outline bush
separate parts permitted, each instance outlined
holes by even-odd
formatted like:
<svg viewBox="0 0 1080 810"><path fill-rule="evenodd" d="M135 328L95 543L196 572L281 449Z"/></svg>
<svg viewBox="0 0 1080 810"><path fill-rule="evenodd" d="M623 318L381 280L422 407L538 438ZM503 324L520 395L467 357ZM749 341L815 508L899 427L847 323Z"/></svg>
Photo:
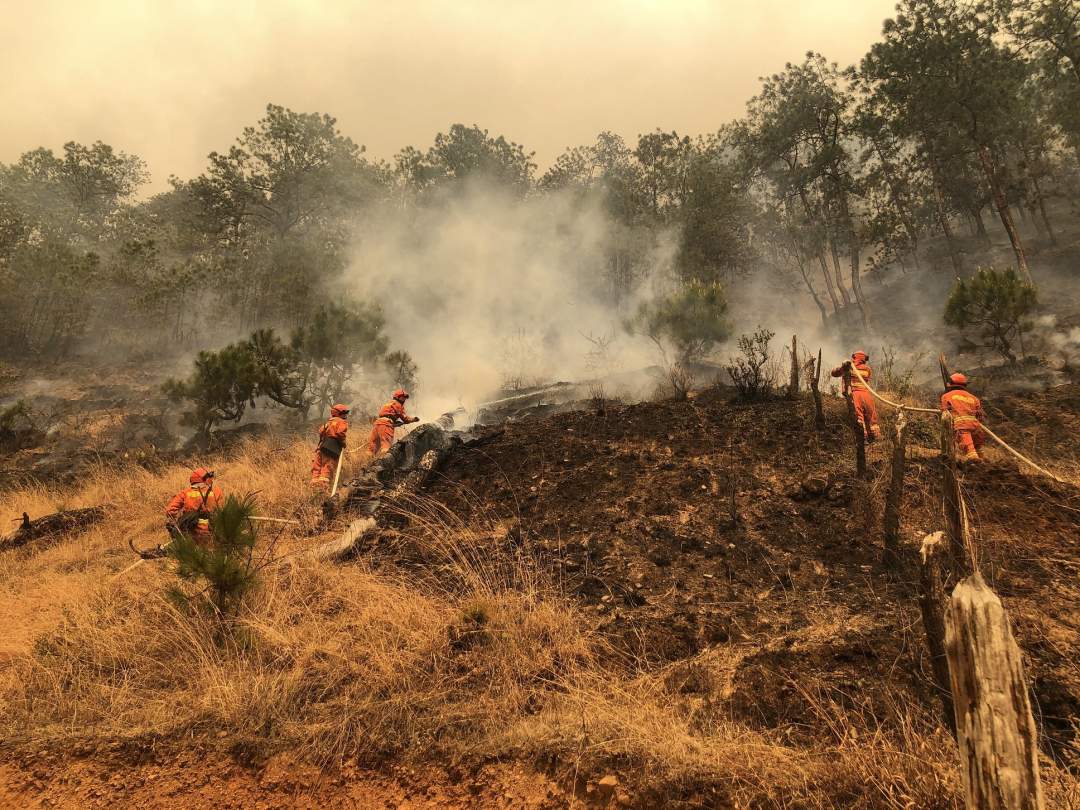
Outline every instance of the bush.
<svg viewBox="0 0 1080 810"><path fill-rule="evenodd" d="M211 536L208 543L200 543L190 535L176 532L167 550L167 555L177 562L177 575L183 580L205 584L201 592L217 613L224 614L232 610L243 596L255 586L257 579L257 566L253 558L257 535L256 525L251 519L255 514L254 496L250 494L241 499L230 494L219 509L210 517ZM193 599L176 587L170 593L181 602L191 603Z"/></svg>
<svg viewBox="0 0 1080 810"><path fill-rule="evenodd" d="M164 384L164 391L174 402L189 401L194 406L181 417L182 424L194 428L202 439L208 438L213 427L223 421L240 421L248 407L255 407L256 398L264 397L286 408L296 410L305 420L311 407L316 404L323 410L344 397L346 387L360 368L375 369L381 365L415 383L416 366L407 353L399 351L387 355L387 340L380 334L385 321L377 307L331 305L320 309L307 325L294 331L287 346L272 329L257 330L247 339L214 352L199 352L193 373L185 380L171 379Z"/></svg>
<svg viewBox="0 0 1080 810"><path fill-rule="evenodd" d="M742 355L730 358L726 369L741 398L752 400L765 398L775 390L777 378L769 344L774 336L773 332L760 327L751 335L743 334L738 340L737 345Z"/></svg>
<svg viewBox="0 0 1080 810"><path fill-rule="evenodd" d="M1018 341L1023 354L1023 331L1031 326L1025 320L1037 303L1036 288L1021 279L1013 269L999 271L992 268L983 268L969 279L957 281L949 297L944 314L944 323L962 329L979 326L987 348L995 350L1011 363L1016 363L1017 358L1013 350L1013 340Z"/></svg>
<svg viewBox="0 0 1080 810"><path fill-rule="evenodd" d="M729 328L726 318L727 302L722 286L717 283L691 282L676 292L640 305L636 316L628 325L629 331L646 334L659 349L665 371L676 399L685 399L689 388L693 383L693 365L705 359L717 343L727 339Z"/></svg>
<svg viewBox="0 0 1080 810"><path fill-rule="evenodd" d="M876 376L877 382L873 384L880 391L894 394L898 399L905 399L914 392L914 377L916 369L925 357L924 353L916 354L906 369L902 370L897 363L896 348L883 346L881 350L880 359L875 365Z"/></svg>
<svg viewBox="0 0 1080 810"><path fill-rule="evenodd" d="M213 427L223 421L240 422L248 406L253 407L259 390L260 371L248 341L229 345L216 352L202 351L196 356L194 372L185 380L170 379L162 386L165 393L173 402L189 401L193 406L180 417L181 424L195 429L198 436L204 439L208 438Z"/></svg>

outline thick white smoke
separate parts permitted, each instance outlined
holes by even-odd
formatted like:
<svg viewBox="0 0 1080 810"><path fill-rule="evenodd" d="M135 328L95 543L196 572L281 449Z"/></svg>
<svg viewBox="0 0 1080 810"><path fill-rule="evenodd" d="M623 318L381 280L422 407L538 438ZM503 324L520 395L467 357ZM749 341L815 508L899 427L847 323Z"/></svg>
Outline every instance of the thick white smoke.
<svg viewBox="0 0 1080 810"><path fill-rule="evenodd" d="M515 199L474 184L440 204L399 213L372 224L360 237L345 282L348 294L380 303L386 313L394 346L407 349L419 365L420 395L415 405L426 416L484 400L509 381L526 385L560 379L571 380L648 366L657 359L648 342L625 335L621 323L637 303L630 297L616 303L609 274L609 248L618 230L599 206L567 193ZM650 278L669 269L673 242L662 240L636 282L637 289L646 289ZM589 338L616 336L602 369L597 369Z"/></svg>

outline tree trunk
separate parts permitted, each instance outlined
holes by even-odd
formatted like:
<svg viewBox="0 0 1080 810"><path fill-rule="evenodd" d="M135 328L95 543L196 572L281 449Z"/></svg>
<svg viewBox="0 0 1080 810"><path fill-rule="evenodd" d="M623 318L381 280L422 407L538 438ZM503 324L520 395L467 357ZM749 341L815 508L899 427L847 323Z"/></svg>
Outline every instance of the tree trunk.
<svg viewBox="0 0 1080 810"><path fill-rule="evenodd" d="M870 319L868 306L862 293L861 282L861 251L847 199L847 194L839 179L835 179L836 194L842 221L848 236L850 251L850 274L853 293L860 312L863 328L869 331L870 327Z"/></svg>
<svg viewBox="0 0 1080 810"><path fill-rule="evenodd" d="M843 282L842 268L838 250L834 239L830 236L828 240L829 247L835 272L835 282L842 296L844 307L851 305L851 299Z"/></svg>
<svg viewBox="0 0 1080 810"><path fill-rule="evenodd" d="M977 573L956 585L946 615L946 642L951 686L955 701L956 726L967 807L972 810L1044 810L1038 762L1038 730L1033 717L1021 652L1012 635L1008 617L999 598Z"/></svg>
<svg viewBox="0 0 1080 810"><path fill-rule="evenodd" d="M897 570L899 561L899 533L904 484L906 453L906 434L907 420L905 412L902 407L898 412L892 435L892 445L890 481L886 497L884 517L884 546L883 563L890 570Z"/></svg>
<svg viewBox="0 0 1080 810"><path fill-rule="evenodd" d="M792 246L799 271L805 285L809 291L815 304L819 310L822 320L823 325L827 325L828 321L828 313L825 306L813 285L809 274L807 271L805 261L797 241L792 234Z"/></svg>
<svg viewBox="0 0 1080 810"><path fill-rule="evenodd" d="M955 736L956 730L956 720L947 659L945 639L946 634L945 627L946 598L941 567L941 556L943 541L943 532L925 535L921 545L920 558L919 601L934 681L942 703L943 719L946 726Z"/></svg>
<svg viewBox="0 0 1080 810"><path fill-rule="evenodd" d="M973 217L975 226L975 236L985 244L990 244L990 238L985 226L981 208L976 208L973 213Z"/></svg>
<svg viewBox="0 0 1080 810"><path fill-rule="evenodd" d="M963 273L963 264L955 243L954 236L949 222L941 185L940 170L930 139L926 137L924 142L931 171L936 213L940 226L946 239L948 249L954 270L958 275Z"/></svg>
<svg viewBox="0 0 1080 810"><path fill-rule="evenodd" d="M797 336L793 335L791 343L791 361L788 396L795 399L799 393L799 388L800 368L798 359Z"/></svg>
<svg viewBox="0 0 1080 810"><path fill-rule="evenodd" d="M824 414L822 396L820 392L820 382L822 358L822 351L819 347L819 352L810 377L810 387L812 392L815 408L815 428L819 430L825 428L825 418Z"/></svg>
<svg viewBox="0 0 1080 810"><path fill-rule="evenodd" d="M822 271L826 286L827 292L832 304L834 313L840 312L840 305L838 301L834 285L824 253L824 246L818 238L817 248L818 260ZM813 223L815 218L807 196L805 188L800 188L799 193L800 199L806 216L809 222Z"/></svg>
<svg viewBox="0 0 1080 810"><path fill-rule="evenodd" d="M1048 217L1045 205L1045 200L1038 181L1035 177L1032 177L1032 182L1035 192L1038 207L1042 221L1051 243L1054 247L1058 245L1058 240Z"/></svg>
<svg viewBox="0 0 1080 810"><path fill-rule="evenodd" d="M836 292L834 283L829 270L826 258L823 252L818 254L819 263L825 280L827 292L832 304L834 313L838 313L841 308Z"/></svg>
<svg viewBox="0 0 1080 810"><path fill-rule="evenodd" d="M1003 190L998 179L995 165L989 149L985 146L979 149L979 159L994 199L1002 223L1009 237L1016 259L1018 270L1026 282L1033 283L1026 259L1024 248L1019 234L1012 219Z"/></svg>

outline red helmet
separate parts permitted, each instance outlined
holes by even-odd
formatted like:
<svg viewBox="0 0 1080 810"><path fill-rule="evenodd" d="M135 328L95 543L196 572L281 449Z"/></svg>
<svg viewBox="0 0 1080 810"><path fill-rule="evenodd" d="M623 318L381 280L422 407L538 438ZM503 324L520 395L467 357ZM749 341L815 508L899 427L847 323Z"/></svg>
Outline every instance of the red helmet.
<svg viewBox="0 0 1080 810"><path fill-rule="evenodd" d="M966 386L968 382L968 378L963 374L958 372L952 374L949 379L950 384L956 386Z"/></svg>
<svg viewBox="0 0 1080 810"><path fill-rule="evenodd" d="M403 401L409 398L409 395L407 391L401 388L393 391L392 398L399 401Z"/></svg>
<svg viewBox="0 0 1080 810"><path fill-rule="evenodd" d="M330 410L330 415L333 417L346 417L350 412L349 406L342 404L334 404Z"/></svg>
<svg viewBox="0 0 1080 810"><path fill-rule="evenodd" d="M852 353L852 360L856 362L866 362L869 358L868 354L863 351L859 350Z"/></svg>
<svg viewBox="0 0 1080 810"><path fill-rule="evenodd" d="M189 483L193 485L207 482L214 477L214 471L201 467L191 471L189 478Z"/></svg>

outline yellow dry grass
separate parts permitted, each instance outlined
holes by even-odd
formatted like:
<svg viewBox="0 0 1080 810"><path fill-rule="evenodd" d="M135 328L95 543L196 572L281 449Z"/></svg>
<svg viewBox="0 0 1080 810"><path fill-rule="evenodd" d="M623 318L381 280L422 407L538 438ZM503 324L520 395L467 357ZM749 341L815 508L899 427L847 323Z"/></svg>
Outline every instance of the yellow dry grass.
<svg viewBox="0 0 1080 810"><path fill-rule="evenodd" d="M557 764L565 776L593 774L613 765L633 774L638 789L663 797L682 792L722 806L954 808L958 779L952 743L916 708L897 698L894 718L855 717L803 687L834 743L799 741L790 729L754 730L733 721L725 708L723 690L689 697L668 685L665 671L641 674L615 663L591 621L524 558L480 553L476 537L438 505L417 501L410 508L424 520L426 558L441 562L441 576L380 573L361 562L335 566L298 553L317 540L288 529L278 550L285 559L265 571L262 582L229 625L166 598L170 563L153 561L113 579L131 560L127 537L143 547L159 540L162 503L186 482L187 469L175 467L159 471L99 469L72 492L34 488L11 493L0 508L0 520L105 502L111 506L108 521L51 548L0 554L0 612L6 617L5 662L0 664L0 745L22 745L50 740L208 737L256 753L287 749L329 766L354 757L371 763L385 756L428 758L511 756ZM310 447L269 439L212 461L227 492L258 491L264 513L313 522L317 507L306 486ZM705 655L695 665L718 672L732 663Z"/></svg>

